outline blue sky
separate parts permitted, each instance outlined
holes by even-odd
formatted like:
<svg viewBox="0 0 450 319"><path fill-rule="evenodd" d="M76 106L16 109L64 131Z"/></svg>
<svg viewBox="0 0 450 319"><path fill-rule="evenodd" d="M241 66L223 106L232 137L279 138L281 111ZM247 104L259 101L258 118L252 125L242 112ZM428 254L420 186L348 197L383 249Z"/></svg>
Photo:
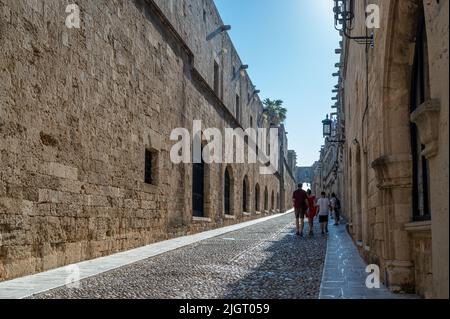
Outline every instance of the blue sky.
<svg viewBox="0 0 450 319"><path fill-rule="evenodd" d="M310 166L318 159L320 148L323 143L321 122L331 110L331 91L338 81L330 75L337 70L334 66L340 57L333 52L339 45L339 36L333 25L332 0L214 0L225 23L233 26L229 33L244 64L249 64L248 72L254 84L261 90L260 98L282 99L288 110L287 128L290 148L297 151L299 166Z"/></svg>

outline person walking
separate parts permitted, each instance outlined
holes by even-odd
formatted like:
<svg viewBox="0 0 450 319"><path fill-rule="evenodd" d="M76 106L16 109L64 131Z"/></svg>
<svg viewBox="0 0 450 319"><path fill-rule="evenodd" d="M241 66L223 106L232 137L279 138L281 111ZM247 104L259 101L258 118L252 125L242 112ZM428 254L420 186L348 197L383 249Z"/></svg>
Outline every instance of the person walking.
<svg viewBox="0 0 450 319"><path fill-rule="evenodd" d="M331 208L332 211L334 215L335 223L334 225L337 226L340 224L340 202L335 193L332 193L330 202Z"/></svg>
<svg viewBox="0 0 450 319"><path fill-rule="evenodd" d="M312 192L310 189L307 191L308 201L308 205L309 205L307 217L308 217L309 227L309 235L311 236L313 235L314 223L314 219L316 215L317 209L316 211L315 201L316 203L316 198L313 194L312 196Z"/></svg>
<svg viewBox="0 0 450 319"><path fill-rule="evenodd" d="M318 199L317 202L316 206L319 212L319 220L321 228L321 232L323 236L326 233L324 232L328 233L328 225L330 206L330 201L327 197L325 192L321 192L321 198Z"/></svg>
<svg viewBox="0 0 450 319"><path fill-rule="evenodd" d="M304 222L304 219L306 215L308 208L309 203L308 202L308 198L307 194L303 189L303 184L298 184L298 188L293 194L293 202L295 211L295 215L297 231L297 236L303 237Z"/></svg>

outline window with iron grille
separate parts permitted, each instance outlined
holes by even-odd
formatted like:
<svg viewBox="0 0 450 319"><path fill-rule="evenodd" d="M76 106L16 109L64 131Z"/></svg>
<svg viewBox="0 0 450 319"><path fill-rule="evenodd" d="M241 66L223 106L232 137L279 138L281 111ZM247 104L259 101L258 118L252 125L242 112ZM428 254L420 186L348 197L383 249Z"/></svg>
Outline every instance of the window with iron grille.
<svg viewBox="0 0 450 319"><path fill-rule="evenodd" d="M422 154L424 147L420 141L418 128L415 123L411 123L411 140L413 164L413 220L418 221L431 220L431 215L429 199L430 199L429 180L429 167L428 160ZM427 40L424 15L422 16L416 36L415 53L412 75L411 96L411 113L415 111L420 105L430 98L429 85L428 58L427 49Z"/></svg>
<svg viewBox="0 0 450 319"><path fill-rule="evenodd" d="M153 173L154 168L154 164L153 153L149 150L145 150L145 165L144 182L147 184L153 184L154 182L154 171Z"/></svg>

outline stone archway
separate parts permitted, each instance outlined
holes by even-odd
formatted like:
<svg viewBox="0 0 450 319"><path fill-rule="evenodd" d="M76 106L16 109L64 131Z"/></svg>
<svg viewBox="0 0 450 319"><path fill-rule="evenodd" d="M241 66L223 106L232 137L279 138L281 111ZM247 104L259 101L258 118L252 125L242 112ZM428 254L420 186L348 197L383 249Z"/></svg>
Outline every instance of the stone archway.
<svg viewBox="0 0 450 319"><path fill-rule="evenodd" d="M382 89L381 106L378 110L378 117L381 121L382 128L378 137L380 156L372 160L371 167L375 170L378 190L377 197L376 220L381 221L374 233L378 232L377 238L371 238L377 256L381 258L383 279L393 291L410 291L414 284L414 269L411 259L408 234L403 226L412 220L411 196L412 192L412 162L410 138L410 98L411 76L411 50L414 46L416 32L423 0L408 1L392 0L382 4L387 13L387 29L384 50L380 55L384 58L381 65L382 75L380 87Z"/></svg>

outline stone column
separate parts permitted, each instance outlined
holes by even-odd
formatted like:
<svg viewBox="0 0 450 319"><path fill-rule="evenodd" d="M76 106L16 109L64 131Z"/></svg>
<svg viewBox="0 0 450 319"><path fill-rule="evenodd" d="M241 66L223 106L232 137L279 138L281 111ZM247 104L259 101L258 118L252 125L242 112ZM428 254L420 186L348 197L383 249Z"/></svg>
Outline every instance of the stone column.
<svg viewBox="0 0 450 319"><path fill-rule="evenodd" d="M382 252L377 252L384 264L385 278L386 284L392 291L399 292L414 292L414 274L413 263L411 262L409 238L404 226L407 223L411 220L411 198L412 194L410 173L411 171L411 154L384 156L377 159L372 163L372 167L376 172L381 201L380 208L382 212L383 238Z"/></svg>

